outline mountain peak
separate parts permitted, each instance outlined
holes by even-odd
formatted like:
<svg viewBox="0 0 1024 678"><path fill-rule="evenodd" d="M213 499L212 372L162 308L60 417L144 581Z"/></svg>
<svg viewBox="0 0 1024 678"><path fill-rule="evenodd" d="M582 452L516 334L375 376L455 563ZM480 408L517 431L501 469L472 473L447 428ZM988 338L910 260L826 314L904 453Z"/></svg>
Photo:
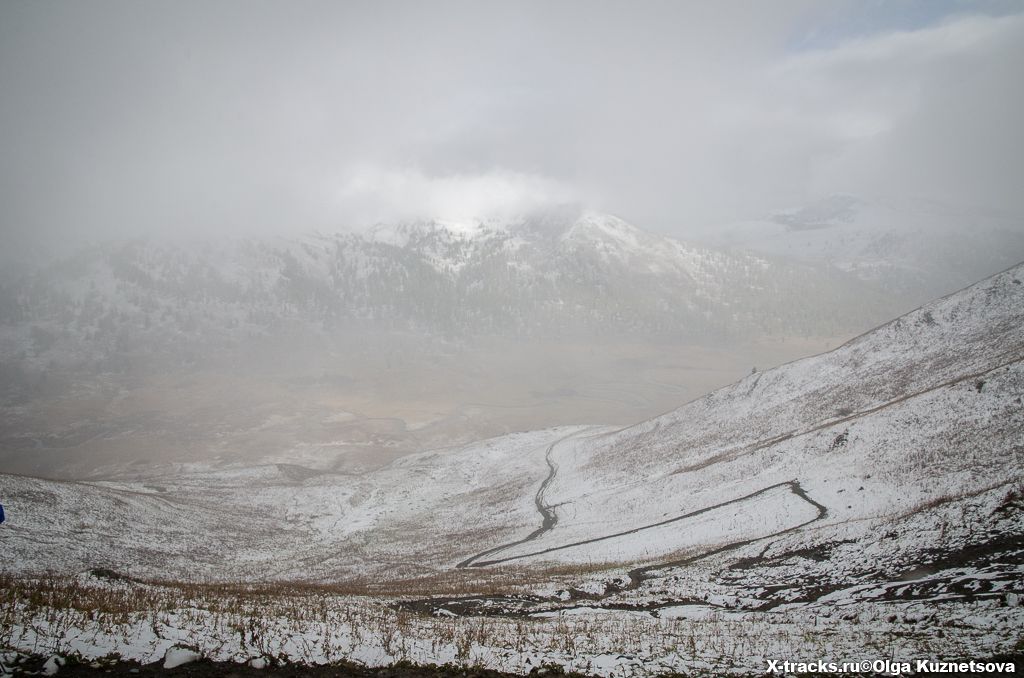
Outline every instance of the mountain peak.
<svg viewBox="0 0 1024 678"><path fill-rule="evenodd" d="M634 246L639 246L640 240L645 237L651 237L633 225L614 215L591 210L586 210L575 220L565 235L566 239L585 234L592 237L597 236Z"/></svg>

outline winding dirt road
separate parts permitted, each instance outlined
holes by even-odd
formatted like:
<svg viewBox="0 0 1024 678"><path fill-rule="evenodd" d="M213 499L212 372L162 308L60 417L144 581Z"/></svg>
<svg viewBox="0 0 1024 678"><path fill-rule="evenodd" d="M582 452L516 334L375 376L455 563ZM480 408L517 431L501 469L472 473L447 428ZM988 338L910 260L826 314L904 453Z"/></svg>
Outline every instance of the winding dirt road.
<svg viewBox="0 0 1024 678"><path fill-rule="evenodd" d="M621 537L685 520L724 507L742 502L784 486L802 500L816 509L817 515L803 522L767 535L731 542L692 556L634 568L627 572L628 582L606 584L604 592L598 594L586 593L570 589L567 597L519 596L467 596L406 601L400 606L422 612L468 615L494 614L503 615L527 615L541 610L545 605L558 605L561 610L567 600L601 601L614 595L639 588L646 581L656 577L658 572L686 565L758 542L776 538L794 532L828 517L828 508L809 496L797 479L772 484L743 496L632 529L503 558L487 558L510 548L535 540L555 527L558 521L556 506L545 503L545 493L559 471L553 455L557 445L581 433L577 432L557 440L548 446L545 457L549 472L535 495L535 504L542 519L541 526L522 539L485 550L458 563L457 568L483 568ZM1020 361L1022 357L1017 348L996 356L1001 361L993 367L963 375L857 412L820 423L807 429L792 431L741 449L721 453L692 466L677 469L675 473L692 471L774 445L791 438L805 435L857 419L927 393L972 379L979 379L994 371ZM660 602L656 607L677 604L683 601ZM612 602L609 607L626 605Z"/></svg>
<svg viewBox="0 0 1024 678"><path fill-rule="evenodd" d="M481 567L513 559L492 560L475 563L479 559L499 552L518 545L532 541L554 528L558 519L554 507L546 504L544 498L547 489L551 482L556 476L558 468L552 457L553 450L559 444L571 438L579 436L582 432L576 432L557 439L548 446L545 453L545 459L549 472L535 495L535 505L542 518L541 526L522 539L497 546L474 555L458 563L455 568Z"/></svg>
<svg viewBox="0 0 1024 678"><path fill-rule="evenodd" d="M757 542L786 535L827 517L829 509L808 495L797 480L776 483L746 495L690 512L662 521L633 529L521 555L501 559L479 560L502 550L533 540L553 528L557 521L553 506L544 504L544 491L557 473L557 466L550 456L556 445L572 436L567 436L551 444L546 453L549 469L549 474L535 497L539 511L543 518L543 524L526 538L492 548L470 557L458 564L458 568L480 568L631 534L694 517L722 507L739 503L781 487L788 487L792 493L815 508L818 514L807 521L767 535L731 542L714 549L683 558L635 568L627 572L628 583L607 583L602 594L588 593L571 589L565 593L569 597L520 595L516 596L487 595L432 598L399 602L398 607L426 614L454 614L460 616L496 615L501 616L524 616L543 611L544 606L553 604L564 610L566 601L580 600L589 605L621 593L637 589L647 580L657 577L657 572L686 565ZM659 608L693 601L675 600L644 607L645 611L653 613ZM627 604L611 604L610 607L633 608Z"/></svg>
<svg viewBox="0 0 1024 678"><path fill-rule="evenodd" d="M556 506L545 502L545 493L559 470L552 454L558 445L584 432L575 432L552 442L546 449L545 460L549 470L534 498L537 510L541 517L541 526L522 539L499 545L473 555L458 563L456 569L482 568L637 533L688 519L724 507L740 503L785 486L795 495L816 509L818 514L809 520L771 534L728 543L717 548L684 558L635 568L627 572L628 584L609 583L602 594L585 594L570 590L570 599L583 598L591 602L638 588L647 580L655 577L658 571L679 567L760 541L788 534L827 517L828 508L810 497L797 480L775 483L748 494L640 527L509 557L484 559L502 551L537 539L554 528L558 521ZM564 599L535 596L461 596L408 601L398 604L407 609L434 614L442 610L446 613L470 616L485 614L524 614L524 607L532 607L546 603L564 602Z"/></svg>
<svg viewBox="0 0 1024 678"><path fill-rule="evenodd" d="M599 542L637 533L691 518L724 507L751 499L781 487L788 487L792 493L813 506L819 511L817 516L801 524L773 534L740 542L735 542L719 550L699 555L697 559L773 536L782 535L821 519L827 516L827 508L809 497L796 479L769 485L751 493L664 520L627 530L505 558L486 560L475 562L480 558L535 539L552 528L557 521L553 507L547 506L545 511L540 509L545 518L543 527L535 531L527 538L480 553L461 563L456 567L485 567ZM693 560L692 559L653 566L645 570L671 567L675 564L684 564ZM545 482L545 487L554 476L556 466ZM538 497L543 497L539 491Z"/></svg>

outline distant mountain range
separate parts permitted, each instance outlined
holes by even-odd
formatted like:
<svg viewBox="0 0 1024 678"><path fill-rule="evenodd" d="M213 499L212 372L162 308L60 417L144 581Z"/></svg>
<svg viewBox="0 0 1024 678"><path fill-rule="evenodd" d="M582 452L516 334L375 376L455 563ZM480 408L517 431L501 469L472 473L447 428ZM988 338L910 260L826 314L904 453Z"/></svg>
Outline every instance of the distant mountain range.
<svg viewBox="0 0 1024 678"><path fill-rule="evenodd" d="M515 220L465 222L420 221L377 226L363 233L313 234L302 237L179 242L148 240L110 243L92 247L26 275L5 281L0 290L0 360L23 367L88 363L114 369L116 360L158 353L183 356L229 348L249 338L310 331L326 335L364 329L425 333L456 340L480 336L619 336L711 342L790 336L838 336L858 331L898 314L907 300L848 266L693 245L648 233L612 215L562 208Z"/></svg>
<svg viewBox="0 0 1024 678"><path fill-rule="evenodd" d="M188 361L230 350L252 338L311 332L324 337L362 330L410 332L456 341L491 335L518 337L625 337L707 343L789 337L832 337L854 334L928 300L1024 259L1024 234L1007 218L973 214L908 201L870 202L851 196L835 196L805 207L705 234L699 246L646 232L615 216L572 208L554 209L514 220L453 222L430 220L380 225L361 233L311 234L303 237L196 241L140 240L95 246L0 285L0 366L7 372L65 366L85 366L111 371L155 355Z"/></svg>
<svg viewBox="0 0 1024 678"><path fill-rule="evenodd" d="M938 296L947 294L1024 260L1024 218L985 210L956 207L930 201L888 197L869 199L840 193L802 206L770 215L764 219L738 223L705 233L700 240L711 247L813 264L824 264L850 273L885 290L910 308Z"/></svg>

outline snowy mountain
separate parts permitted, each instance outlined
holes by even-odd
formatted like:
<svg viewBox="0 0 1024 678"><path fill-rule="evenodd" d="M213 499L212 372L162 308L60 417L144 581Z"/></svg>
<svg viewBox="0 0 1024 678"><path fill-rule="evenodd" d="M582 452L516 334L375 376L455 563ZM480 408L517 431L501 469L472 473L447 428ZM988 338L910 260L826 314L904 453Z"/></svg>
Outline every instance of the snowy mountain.
<svg viewBox="0 0 1024 678"><path fill-rule="evenodd" d="M1024 450L1024 414L1020 407L1024 332L1024 267L1018 267L901 317L828 353L755 374L660 417L617 431L589 428L541 431L486 441L458 450L411 455L365 477L346 476L285 465L212 471L196 466L135 485L52 482L3 476L11 523L4 538L10 548L24 547L18 567L29 569L66 560L72 570L99 563L151 575L147 558L133 556L130 549L192 549L174 541L234 528L232 505L243 515L260 516L247 524L271 540L257 547L269 556L298 549L322 576L337 577L358 561L335 562L323 552L368 529L413 535L415 525L431 534L474 528L458 540L464 549L520 532L535 521L536 509L530 489L544 474L549 446L559 472L545 488L544 502L559 506L560 521L535 546L561 544L597 534L615 533L794 478L828 510L830 532L889 517L940 498L944 504L1014 485ZM122 532L135 546L89 545L81 559L40 549L17 538L41 529L61 540L75 530L63 520L107 526L108 539ZM207 569L210 575L232 576L236 551L219 549L184 559L182 567ZM312 566L274 555L276 576L297 576ZM646 546L652 559L679 550L673 539L659 539ZM516 498L497 514L483 509L499 495ZM421 558L420 565L446 568L454 563L437 555ZM573 548L538 559L580 559ZM148 528L169 536L156 540L135 538ZM371 548L423 548L400 540ZM163 553L157 567L173 571Z"/></svg>
<svg viewBox="0 0 1024 678"><path fill-rule="evenodd" d="M887 295L844 272L818 265L780 262L747 254L729 254L649 234L614 216L563 209L505 222L454 223L430 221L383 225L358 234L311 235L303 238L183 243L146 241L99 246L0 286L0 359L21 367L83 362L115 369L117 364L163 351L187 361L256 337L305 331L329 335L364 328L421 332L455 339L483 335L564 337L593 335L673 339L703 342L766 336L839 336L892 317L896 308Z"/></svg>
<svg viewBox="0 0 1024 678"><path fill-rule="evenodd" d="M314 409L326 442L306 441L307 418L283 429L294 403L266 385L183 372L132 391L132 377L106 384L99 376L77 382L78 391L113 389L86 401L58 380L49 399L9 401L3 412L10 447L26 458L50 448L122 450L117 480L59 481L0 472L0 496L7 518L0 530L0 639L8 649L158 659L181 644L215 659L243 661L253 656L312 662L352 659L372 664L461 662L524 673L548 661L601 675L764 673L766 657L861 657L868 648L891 659L982 658L1017 652L1024 611L1024 263L895 319L826 353L753 374L667 413L631 426L563 426L424 451L364 469L338 466L321 454L350 409L323 410L352 385L343 377ZM853 322L847 307L828 315L828 300L870 285L843 270L697 248L648 234L605 214L554 214L514 223L403 223L354 234L185 247L150 242L95 249L4 288L3 384L9 391L28 370L58 362L115 370L126 360L234 351L249 338L331 333L366 325L459 334L511 327L518 331L702 332L706 338L744 329L769 332L772 313L785 323ZM228 447L265 445L275 463L211 460L218 446L197 445L207 461L183 463L134 430L161 433L178 448L213 439ZM259 388L257 427L242 426L213 406L237 388ZM64 427L51 438L21 423L26 415ZM172 409L196 427L174 427L161 416Z"/></svg>
<svg viewBox="0 0 1024 678"><path fill-rule="evenodd" d="M898 656L946 656L952 644L977 657L1013 650L1022 620L1024 523L1024 264L907 314L824 354L760 372L657 418L627 428L574 427L505 436L460 448L412 454L370 474L346 475L287 464L252 467L179 467L131 483L64 483L0 474L8 522L0 533L8 571L26 575L51 570L70 574L97 567L143 579L286 580L329 582L444 582L462 593L401 602L400 608L443 616L478 615L626 622L642 617L657 628L682 618L735 625L728 628L770 628L806 651L809 628L832 656L864 647L861 633L900 640ZM656 655L659 670L689 666L682 648ZM508 652L485 654L495 666L516 665ZM601 228L612 258L620 233ZM935 618L955 620L937 635ZM498 584L508 592L483 594Z"/></svg>
<svg viewBox="0 0 1024 678"><path fill-rule="evenodd" d="M764 219L733 224L705 234L699 239L710 246L809 263L827 264L883 286L906 303L916 306L929 299L957 290L974 281L1024 260L1024 221L1021 217L906 198L881 197L869 199L851 195L836 194L800 207L778 212Z"/></svg>

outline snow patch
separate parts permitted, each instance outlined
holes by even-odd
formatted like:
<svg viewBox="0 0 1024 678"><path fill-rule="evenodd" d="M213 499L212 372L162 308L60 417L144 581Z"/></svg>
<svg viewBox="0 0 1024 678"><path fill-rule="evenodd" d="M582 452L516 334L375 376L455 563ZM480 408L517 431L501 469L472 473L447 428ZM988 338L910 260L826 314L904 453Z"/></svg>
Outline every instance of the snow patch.
<svg viewBox="0 0 1024 678"><path fill-rule="evenodd" d="M202 654L190 648L178 646L173 646L166 651L163 666L164 669L169 669L197 661L202 659Z"/></svg>

